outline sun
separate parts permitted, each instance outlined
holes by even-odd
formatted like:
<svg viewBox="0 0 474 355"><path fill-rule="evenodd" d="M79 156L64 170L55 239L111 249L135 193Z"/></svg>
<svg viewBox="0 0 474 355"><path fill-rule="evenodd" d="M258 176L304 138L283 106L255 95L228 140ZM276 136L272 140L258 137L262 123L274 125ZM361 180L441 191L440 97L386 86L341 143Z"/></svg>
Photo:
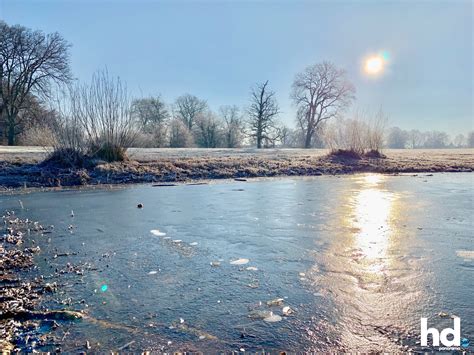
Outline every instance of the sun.
<svg viewBox="0 0 474 355"><path fill-rule="evenodd" d="M383 70L384 69L385 61L383 57L378 55L377 55L369 57L365 61L364 66L364 70L367 74L372 75L376 75L380 74Z"/></svg>

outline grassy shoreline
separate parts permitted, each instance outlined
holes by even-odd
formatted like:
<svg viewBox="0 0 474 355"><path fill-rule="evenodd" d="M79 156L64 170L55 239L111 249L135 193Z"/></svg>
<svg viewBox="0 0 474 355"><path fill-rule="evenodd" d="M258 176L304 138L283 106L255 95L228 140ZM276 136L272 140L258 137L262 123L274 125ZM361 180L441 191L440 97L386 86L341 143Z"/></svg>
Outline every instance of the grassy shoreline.
<svg viewBox="0 0 474 355"><path fill-rule="evenodd" d="M266 177L337 175L368 172L393 174L400 173L465 172L474 172L474 149L414 150L384 150L385 158L371 158L353 159L348 157L328 155L328 150L278 149L260 150L246 149L129 149L130 160L126 162L108 163L101 163L94 167L86 169L72 169L53 166L44 166L39 164L47 153L39 148L25 147L0 147L0 190L68 186L81 186L113 184L154 183L174 183L205 180Z"/></svg>

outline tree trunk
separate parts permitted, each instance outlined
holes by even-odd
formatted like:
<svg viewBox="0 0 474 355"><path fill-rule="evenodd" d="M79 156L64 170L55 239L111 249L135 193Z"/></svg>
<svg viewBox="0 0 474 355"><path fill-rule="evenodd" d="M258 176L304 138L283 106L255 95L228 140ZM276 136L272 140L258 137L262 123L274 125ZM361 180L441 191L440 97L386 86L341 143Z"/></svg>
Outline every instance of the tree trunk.
<svg viewBox="0 0 474 355"><path fill-rule="evenodd" d="M264 131L260 128L260 124L259 127L257 130L257 148L260 149L262 148L262 138L263 132L261 131Z"/></svg>
<svg viewBox="0 0 474 355"><path fill-rule="evenodd" d="M4 106L0 107L0 145L6 144L7 128L5 113L3 107Z"/></svg>
<svg viewBox="0 0 474 355"><path fill-rule="evenodd" d="M13 122L8 122L7 135L8 145L11 146L15 145L15 126Z"/></svg>
<svg viewBox="0 0 474 355"><path fill-rule="evenodd" d="M311 130L308 129L306 135L305 140L305 144L304 148L307 149L311 148L312 133Z"/></svg>

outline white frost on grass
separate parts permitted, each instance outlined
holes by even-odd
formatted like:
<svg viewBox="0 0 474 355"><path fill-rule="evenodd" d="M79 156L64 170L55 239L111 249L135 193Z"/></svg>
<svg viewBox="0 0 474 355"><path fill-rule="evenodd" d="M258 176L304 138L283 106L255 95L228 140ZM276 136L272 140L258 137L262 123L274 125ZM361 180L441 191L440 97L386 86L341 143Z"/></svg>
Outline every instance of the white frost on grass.
<svg viewBox="0 0 474 355"><path fill-rule="evenodd" d="M166 235L166 233L162 232L161 231L157 229L152 229L154 230L150 230L150 231L153 235L161 237Z"/></svg>
<svg viewBox="0 0 474 355"><path fill-rule="evenodd" d="M241 259L234 260L229 263L232 265L244 265L248 263L249 261L249 259L243 258L239 258Z"/></svg>

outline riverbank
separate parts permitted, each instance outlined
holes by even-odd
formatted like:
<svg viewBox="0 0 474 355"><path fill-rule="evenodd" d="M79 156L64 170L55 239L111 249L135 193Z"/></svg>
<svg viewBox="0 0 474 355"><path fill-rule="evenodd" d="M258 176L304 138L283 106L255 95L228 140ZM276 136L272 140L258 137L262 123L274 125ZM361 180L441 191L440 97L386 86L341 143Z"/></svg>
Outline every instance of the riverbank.
<svg viewBox="0 0 474 355"><path fill-rule="evenodd" d="M327 150L279 149L258 150L254 149L145 149L131 148L128 153L130 160L126 162L108 163L99 163L94 167L86 169L72 169L39 164L48 155L43 149L35 147L0 147L0 189L6 190L18 188L98 185L104 184L159 183L169 183L201 180L288 176L338 175L345 174L371 172L392 174L397 173L446 172L474 172L474 149L398 150L384 150L385 158L368 158L354 159L343 156L331 156Z"/></svg>
<svg viewBox="0 0 474 355"><path fill-rule="evenodd" d="M36 240L52 233L53 226L44 227L37 222L17 217L14 212L7 211L2 217L2 221L5 227L5 232L0 238L0 300L0 348L4 353L15 352L33 352L35 348L48 347L60 351L60 339L55 331L62 326L64 322L70 322L83 317L82 313L62 309L50 310L45 305L45 301L51 299L58 288L59 274L58 270L52 275L39 275L31 272L37 268L34 261L34 256L41 252L41 247L35 246Z"/></svg>

